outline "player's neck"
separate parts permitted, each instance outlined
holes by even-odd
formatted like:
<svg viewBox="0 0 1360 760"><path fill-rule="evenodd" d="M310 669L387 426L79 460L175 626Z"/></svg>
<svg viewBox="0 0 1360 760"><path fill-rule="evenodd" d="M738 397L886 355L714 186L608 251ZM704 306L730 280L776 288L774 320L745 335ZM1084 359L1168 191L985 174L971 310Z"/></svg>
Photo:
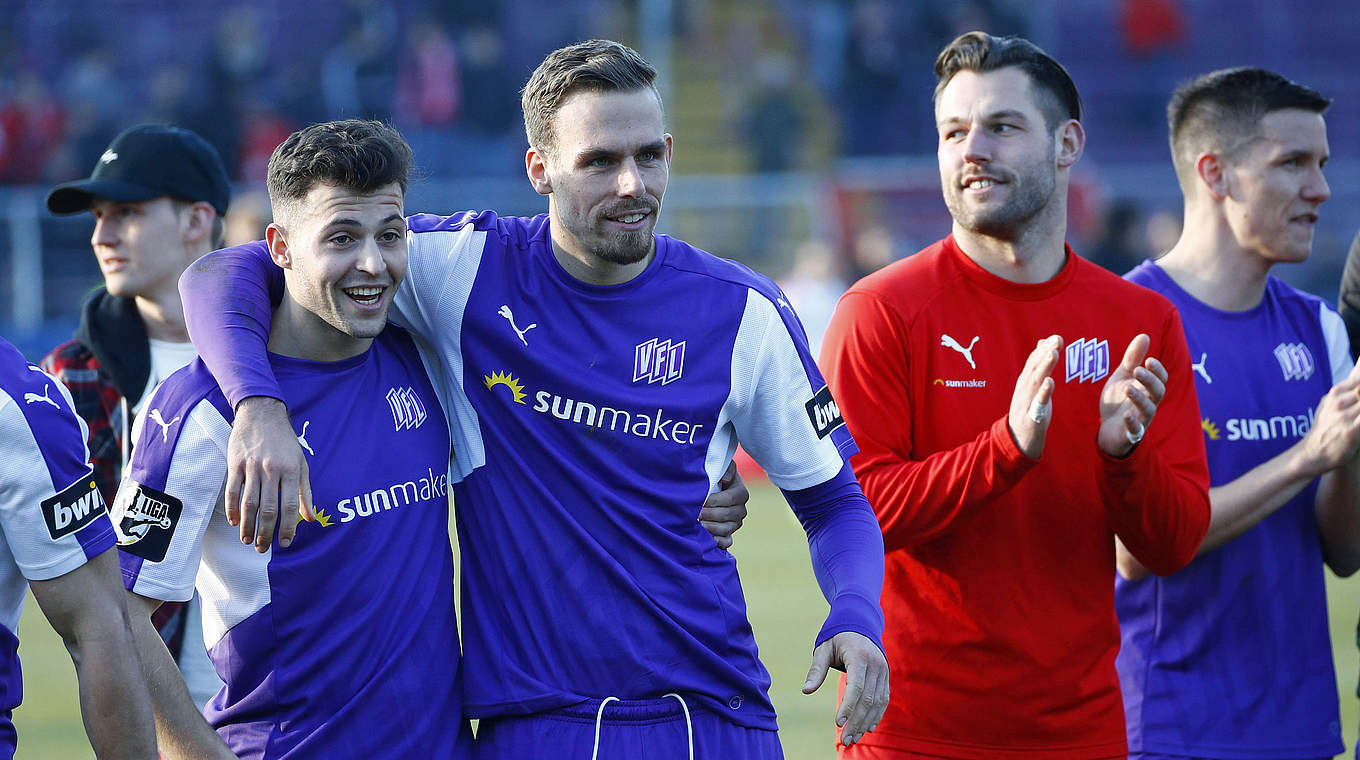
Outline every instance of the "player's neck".
<svg viewBox="0 0 1360 760"><path fill-rule="evenodd" d="M337 329L314 313L305 309L286 295L274 312L273 321L267 347L270 352L284 356L311 361L324 362L340 361L361 354L371 346L373 338L357 338Z"/></svg>
<svg viewBox="0 0 1360 760"><path fill-rule="evenodd" d="M1157 264L1187 293L1209 306L1224 311L1245 311L1256 307L1263 299L1271 262L1240 245L1226 221L1219 216L1186 212L1181 237L1168 253L1157 260Z"/></svg>
<svg viewBox="0 0 1360 760"><path fill-rule="evenodd" d="M182 306L177 287L173 286L165 292L149 295L137 295L134 300L138 311L144 323L149 338L168 342L185 343L190 341Z"/></svg>
<svg viewBox="0 0 1360 760"><path fill-rule="evenodd" d="M640 261L629 264L617 264L580 249L574 241L566 240L559 241L557 228L553 227L552 250L554 258L568 275L586 284L597 286L609 286L622 284L630 281L646 270L655 255L655 245L649 254Z"/></svg>
<svg viewBox="0 0 1360 760"><path fill-rule="evenodd" d="M1065 218L1063 213L1064 224L1032 223L1027 225L1012 239L998 238L968 230L955 222L952 229L955 242L963 253L988 272L1011 282L1029 284L1046 282L1056 276L1066 264L1066 251L1064 242Z"/></svg>

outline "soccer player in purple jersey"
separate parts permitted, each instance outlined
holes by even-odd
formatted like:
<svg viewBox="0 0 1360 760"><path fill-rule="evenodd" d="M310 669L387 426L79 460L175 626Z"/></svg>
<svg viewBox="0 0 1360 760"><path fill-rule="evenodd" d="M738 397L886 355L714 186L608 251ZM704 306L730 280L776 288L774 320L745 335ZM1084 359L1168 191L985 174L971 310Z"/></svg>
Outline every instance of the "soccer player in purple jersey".
<svg viewBox="0 0 1360 760"><path fill-rule="evenodd" d="M114 532L89 461L85 425L74 413L71 395L60 382L26 361L12 345L0 338L0 552L0 758L13 758L18 739L10 716L23 697L17 634L26 588L30 588L47 619L64 640L76 669L85 728L97 758L151 760L157 756L149 698L139 667L127 610L119 586Z"/></svg>
<svg viewBox="0 0 1360 760"><path fill-rule="evenodd" d="M481 719L478 743L483 758L634 757L644 745L661 756L781 757L768 677L757 657L734 561L694 525L695 508L728 464L739 439L782 489L807 532L815 571L832 610L816 640L805 691L817 689L831 666L848 671L837 719L848 745L873 728L887 703L887 665L881 650L882 537L845 459L855 448L813 360L797 318L773 284L748 269L654 232L673 152L650 64L619 43L592 40L552 52L531 76L522 100L529 142L525 169L533 189L548 197L549 213L532 219L502 218L490 212L410 218L410 274L396 296L400 318L418 335L454 428L459 479L455 486L464 580L464 634L469 714ZM234 461L257 460L233 475L227 491L245 504L242 525L268 543L273 520L256 522L251 505L270 517L281 486L258 463L278 468L294 438L277 401L249 396L279 396L255 359L264 332L262 250L256 245L213 257L184 287L209 309L189 315L192 330L244 422L248 414L262 425L254 431L239 423L233 434ZM219 317L245 330L219 330Z"/></svg>
<svg viewBox="0 0 1360 760"><path fill-rule="evenodd" d="M1308 258L1320 206L1331 194L1322 172L1329 153L1323 114L1330 102L1314 91L1261 68L1237 68L1208 73L1176 90L1168 109L1173 162L1185 199L1183 235L1168 253L1131 271L1127 278L1165 294L1179 308L1191 352L1211 474L1211 523L1194 563L1170 578L1152 578L1121 545L1116 595L1123 640L1117 663L1124 695L1131 758L1322 758L1342 751L1323 577L1323 563L1344 577L1360 566L1360 376L1353 369L1344 324L1333 308L1269 275L1274 265Z"/></svg>
<svg viewBox="0 0 1360 760"><path fill-rule="evenodd" d="M268 358L299 425L294 438L308 451L322 505L290 545L259 553L239 541L221 506L232 411L200 361L174 374L155 391L114 511L137 643L151 683L160 746L172 757L286 759L355 757L470 758L471 733L462 711L462 673L454 608L452 554L447 530L449 438L444 416L409 336L387 322L387 310L406 270L404 201L411 150L394 130L376 122L347 121L314 125L289 136L270 157L268 183L275 220L267 230L270 256L283 273L286 294L275 311ZM161 602L188 599L196 582L204 602L204 628L210 656L227 685L200 716L149 618Z"/></svg>

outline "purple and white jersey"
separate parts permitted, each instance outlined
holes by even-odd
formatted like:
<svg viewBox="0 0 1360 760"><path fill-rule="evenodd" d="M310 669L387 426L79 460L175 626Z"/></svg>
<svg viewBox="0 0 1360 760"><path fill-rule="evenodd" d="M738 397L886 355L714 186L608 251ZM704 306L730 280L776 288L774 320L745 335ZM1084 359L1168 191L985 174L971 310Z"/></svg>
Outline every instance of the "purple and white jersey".
<svg viewBox="0 0 1360 760"><path fill-rule="evenodd" d="M140 595L167 601L188 600L196 584L202 598L204 636L209 655L227 686L205 708L206 717L237 755L250 758L463 757L467 725L462 713L462 679L454 608L452 556L448 534L449 429L409 336L389 326L365 353L339 362L315 362L269 355L309 465L318 523L301 523L291 547L272 546L264 555L239 542L239 530L226 522L222 498L233 411L200 360L169 377L146 404L145 423L115 505L125 586Z"/></svg>
<svg viewBox="0 0 1360 760"><path fill-rule="evenodd" d="M595 287L568 276L553 255L547 215L527 219L468 212L450 217L416 216L409 219L409 269L394 301L394 317L411 329L449 420L455 451L452 467L463 572L463 636L470 717L540 713L595 698L647 699L674 692L733 723L770 730L776 726L734 562L697 521L698 512L730 461L738 439L781 488L807 533L813 569L832 608L815 642L849 630L881 642L882 534L845 458L856 448L807 348L804 331L781 293L767 278L663 235L655 236L656 254L644 272L621 286ZM283 279L261 242L213 254L227 285L189 284L189 301L213 305L189 319L204 358L216 365L228 398L280 393L272 377L248 357L261 353L269 327L267 300Z"/></svg>
<svg viewBox="0 0 1360 760"><path fill-rule="evenodd" d="M115 535L89 465L86 424L74 413L70 394L62 383L27 362L12 345L0 338L0 531L4 531L0 547L0 757L11 757L15 749L15 732L9 715L23 699L17 631L29 580L49 580L73 571L114 545Z"/></svg>
<svg viewBox="0 0 1360 760"><path fill-rule="evenodd" d="M1181 756L1235 758L1289 758L1330 756L1343 751L1325 597L1323 561L1314 511L1316 481L1259 524L1170 577L1116 582L1116 601L1123 641L1117 662L1124 697L1130 751ZM1297 443L1312 427L1316 405L1323 396L1352 366L1344 322L1328 304L1270 277L1261 304L1244 312L1225 312L1209 307L1185 292L1153 262L1145 262L1126 277L1164 295L1176 305L1184 324L1195 377L1212 487L1227 484Z"/></svg>
<svg viewBox="0 0 1360 760"><path fill-rule="evenodd" d="M773 729L777 722L767 694L770 678L758 659L734 558L718 546L695 518L732 458L738 439L790 498L811 539L814 563L833 610L817 641L847 629L880 639L881 556L839 577L834 573L881 550L881 534L844 460L856 450L806 345L805 334L781 292L765 277L665 236L656 235L657 255L646 270L627 284L595 287L568 276L552 255L548 217L502 218L486 213L410 218L410 267L395 302L401 322L430 341L429 355L446 382L459 474L454 485L462 563L468 714L478 717L542 712L592 698L642 699L678 691L737 724ZM796 493L838 481L844 471L858 502L799 501ZM860 559L831 555L848 546Z"/></svg>

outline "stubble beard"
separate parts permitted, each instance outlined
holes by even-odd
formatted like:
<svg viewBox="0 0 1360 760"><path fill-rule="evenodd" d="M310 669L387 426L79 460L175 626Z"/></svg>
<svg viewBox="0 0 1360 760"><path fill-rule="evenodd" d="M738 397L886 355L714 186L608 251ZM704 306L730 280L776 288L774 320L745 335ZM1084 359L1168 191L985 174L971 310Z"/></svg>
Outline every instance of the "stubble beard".
<svg viewBox="0 0 1360 760"><path fill-rule="evenodd" d="M1045 177L1031 175L1014 177L1009 184L1014 193L1008 201L998 207L982 208L969 204L964 197L965 190L954 182L945 196L946 205L953 219L963 228L979 235L1008 240L1017 239L1031 221L1040 215L1052 199L1056 186L1056 178L1052 172Z"/></svg>

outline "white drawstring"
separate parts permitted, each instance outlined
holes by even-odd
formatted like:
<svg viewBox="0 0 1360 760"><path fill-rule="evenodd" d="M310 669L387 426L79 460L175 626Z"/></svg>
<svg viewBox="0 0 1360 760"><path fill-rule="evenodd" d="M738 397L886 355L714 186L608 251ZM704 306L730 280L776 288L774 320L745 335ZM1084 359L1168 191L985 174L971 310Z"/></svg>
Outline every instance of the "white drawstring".
<svg viewBox="0 0 1360 760"><path fill-rule="evenodd" d="M694 760L693 731L691 717L685 700L678 693L668 693L663 695L663 698L672 697L679 701L685 716L687 729L688 755L689 760ZM620 701L618 697L610 696L602 700L598 710L595 725L594 743L591 760L598 760L599 739L603 713L606 705L612 701Z"/></svg>
<svg viewBox="0 0 1360 760"><path fill-rule="evenodd" d="M603 713L606 705L612 701L619 701L619 698L612 696L604 698L599 707L595 724L594 745L591 760L597 760L598 756L598 752L600 731Z"/></svg>
<svg viewBox="0 0 1360 760"><path fill-rule="evenodd" d="M689 760L694 760L693 735L692 724L689 710L685 701L678 693L668 693L663 695L663 698L668 697L675 697L680 703L685 715L687 727L688 751L688 756Z"/></svg>

